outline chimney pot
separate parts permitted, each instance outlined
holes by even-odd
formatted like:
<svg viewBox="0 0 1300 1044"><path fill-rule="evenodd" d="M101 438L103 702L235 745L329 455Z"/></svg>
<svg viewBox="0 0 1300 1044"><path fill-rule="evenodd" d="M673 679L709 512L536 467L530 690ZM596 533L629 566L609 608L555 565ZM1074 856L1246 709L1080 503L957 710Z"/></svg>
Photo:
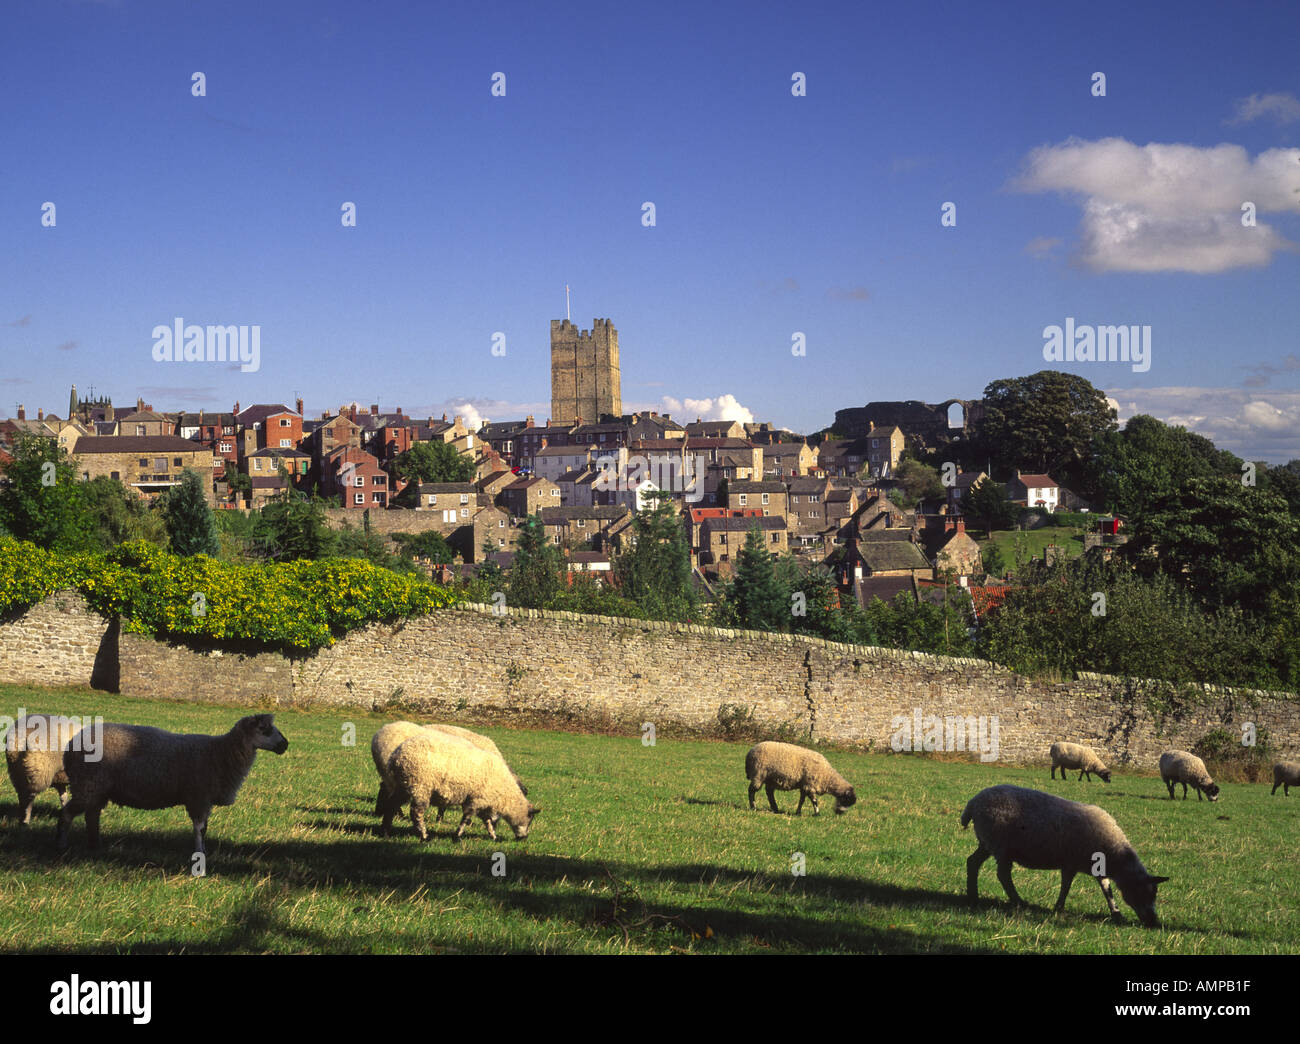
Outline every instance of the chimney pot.
<svg viewBox="0 0 1300 1044"><path fill-rule="evenodd" d="M38 407L38 420L44 420L43 408Z"/></svg>
<svg viewBox="0 0 1300 1044"><path fill-rule="evenodd" d="M19 405L17 413L17 419L21 421L26 419L25 408L23 405Z"/></svg>

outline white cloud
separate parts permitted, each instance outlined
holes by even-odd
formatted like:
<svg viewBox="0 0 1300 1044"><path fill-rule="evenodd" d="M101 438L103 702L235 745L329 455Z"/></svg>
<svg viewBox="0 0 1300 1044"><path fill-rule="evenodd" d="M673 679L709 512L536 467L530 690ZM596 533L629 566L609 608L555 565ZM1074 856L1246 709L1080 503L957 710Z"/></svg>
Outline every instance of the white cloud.
<svg viewBox="0 0 1300 1044"><path fill-rule="evenodd" d="M730 394L723 394L713 398L696 399L688 398L681 400L666 396L661 400L662 406L661 411L677 415L677 419L684 424L698 417L703 420L738 421L742 423L754 423L754 414Z"/></svg>
<svg viewBox="0 0 1300 1044"><path fill-rule="evenodd" d="M1208 273L1268 264L1275 252L1296 247L1258 217L1267 212L1300 212L1300 149L1274 149L1260 153L1253 161L1241 146L1223 144L1211 147L1150 143L1142 147L1117 137L1091 142L1073 138L1061 144L1033 149L1026 159L1025 170L1011 185L1022 192L1054 191L1083 197L1079 255L1084 263L1099 271L1182 271ZM1256 227L1243 227L1241 206L1253 202L1256 212Z"/></svg>
<svg viewBox="0 0 1300 1044"><path fill-rule="evenodd" d="M1285 92L1262 94L1257 93L1238 101L1236 116L1229 123L1244 123L1268 116L1283 124L1300 120L1300 100L1295 95Z"/></svg>
<svg viewBox="0 0 1300 1044"><path fill-rule="evenodd" d="M1136 389L1110 389L1107 396L1118 403L1120 425L1137 413L1154 416L1166 423L1184 427L1208 438L1219 448L1228 450L1247 460L1265 460L1276 464L1300 457L1300 392L1270 392L1264 395L1255 390L1220 387L1175 387Z"/></svg>

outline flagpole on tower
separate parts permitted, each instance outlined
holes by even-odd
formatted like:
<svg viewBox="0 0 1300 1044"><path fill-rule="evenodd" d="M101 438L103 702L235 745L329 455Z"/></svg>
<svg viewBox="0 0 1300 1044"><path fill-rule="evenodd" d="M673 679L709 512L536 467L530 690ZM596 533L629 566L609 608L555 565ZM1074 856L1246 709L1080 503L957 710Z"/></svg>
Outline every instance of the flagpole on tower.
<svg viewBox="0 0 1300 1044"><path fill-rule="evenodd" d="M571 320L569 301L570 288L567 283L565 288L566 294L566 320Z"/></svg>

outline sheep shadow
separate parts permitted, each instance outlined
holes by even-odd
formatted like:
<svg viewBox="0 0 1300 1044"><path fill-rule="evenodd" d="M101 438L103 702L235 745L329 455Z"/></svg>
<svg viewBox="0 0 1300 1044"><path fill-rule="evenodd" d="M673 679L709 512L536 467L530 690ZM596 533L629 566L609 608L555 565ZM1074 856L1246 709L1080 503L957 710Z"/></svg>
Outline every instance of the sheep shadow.
<svg viewBox="0 0 1300 1044"><path fill-rule="evenodd" d="M324 880L347 880L352 888L378 899L410 885L412 878L429 882L431 896L473 891L492 905L503 904L540 922L560 921L583 926L588 950L592 929L616 948L659 949L690 944L707 953L706 935L728 939L731 950L791 948L828 952L906 953L910 952L993 953L993 948L939 939L908 927L845 923L843 906L855 903L953 911L968 909L964 896L919 888L905 888L863 878L811 874L803 878L700 863L673 864L650 867L529 852L526 841L489 842L484 835L458 843L441 834L422 844L409 835L358 845L355 841L281 840L257 843L208 839L207 877L261 881L272 867L287 889L315 888ZM307 948L330 952L356 952L347 938L313 929L289 928L271 912L253 908L239 927L206 938L198 949L215 953ZM158 833L127 831L105 838L105 848L91 854L74 847L66 860L102 866L127 879L138 875L143 862L156 869L161 855L164 871L173 853L177 875L189 876L188 845L181 830L161 853ZM798 900L802 912L755 912L722 907L721 888L757 880L767 889L772 881ZM707 885L715 889L708 899L643 898L641 893L666 883ZM430 936L430 943L469 952L503 952L500 944L476 945L458 936L452 919L436 928L447 937ZM134 952L171 952L197 949L193 941L150 939L129 947ZM359 939L376 952L411 949L411 938L396 933ZM493 850L506 851L511 869L507 878L492 876ZM68 947L35 947L11 952L68 952ZM121 952L119 944L76 952Z"/></svg>

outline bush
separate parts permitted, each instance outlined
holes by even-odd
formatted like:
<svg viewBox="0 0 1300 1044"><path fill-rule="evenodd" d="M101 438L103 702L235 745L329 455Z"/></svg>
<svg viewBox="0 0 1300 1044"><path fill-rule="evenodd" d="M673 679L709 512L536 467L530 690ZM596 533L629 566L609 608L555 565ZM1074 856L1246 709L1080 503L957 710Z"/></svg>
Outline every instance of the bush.
<svg viewBox="0 0 1300 1044"><path fill-rule="evenodd" d="M372 622L388 622L430 612L455 600L448 591L421 579L396 574L359 559L257 564L224 563L203 555L182 558L140 541L125 544L104 555L61 555L10 539L0 540L0 613L11 613L35 604L62 588L77 587L101 616L121 615L125 630L148 635L174 637L218 644L300 651L330 646L344 633Z"/></svg>

